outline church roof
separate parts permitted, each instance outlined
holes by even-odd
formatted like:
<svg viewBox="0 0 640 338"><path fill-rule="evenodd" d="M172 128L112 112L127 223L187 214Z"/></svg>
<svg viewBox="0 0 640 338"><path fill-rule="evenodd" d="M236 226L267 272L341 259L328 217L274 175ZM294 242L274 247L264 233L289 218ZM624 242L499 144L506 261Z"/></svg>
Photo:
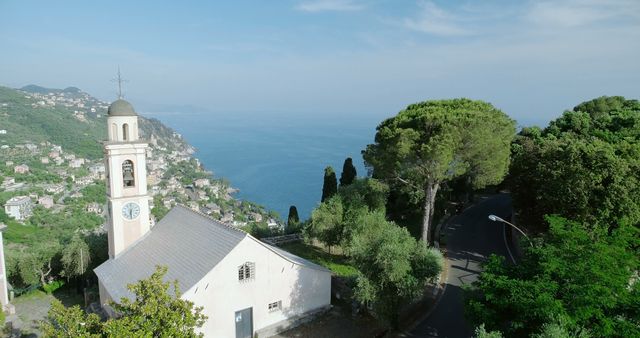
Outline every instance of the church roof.
<svg viewBox="0 0 640 338"><path fill-rule="evenodd" d="M156 265L163 265L169 267L165 280L169 281L178 279L181 291L185 291L189 289L210 271L248 235L244 232L218 222L182 206L176 206L141 239L116 257L105 262L94 270L104 286L114 300L132 296L126 285L149 277L155 270Z"/></svg>
<svg viewBox="0 0 640 338"><path fill-rule="evenodd" d="M127 285L149 277L155 270L156 265L163 265L168 267L168 271L165 277L166 281L178 280L180 289L184 292L189 289L199 281L230 253L247 236L292 263L323 271L330 271L325 268L305 260L299 257L255 239L243 231L219 222L203 214L194 211L186 207L177 205L143 237L119 255L114 259L110 259L98 267L94 271L112 298L117 301L124 297L132 298L133 294L127 289Z"/></svg>
<svg viewBox="0 0 640 338"><path fill-rule="evenodd" d="M137 116L132 105L129 102L122 99L118 99L111 104L108 109L108 116Z"/></svg>

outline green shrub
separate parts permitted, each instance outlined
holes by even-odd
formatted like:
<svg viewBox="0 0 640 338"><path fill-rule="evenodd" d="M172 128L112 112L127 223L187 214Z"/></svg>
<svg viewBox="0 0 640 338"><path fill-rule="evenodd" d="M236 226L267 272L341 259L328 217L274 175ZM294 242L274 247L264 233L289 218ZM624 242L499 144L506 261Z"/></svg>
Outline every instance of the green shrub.
<svg viewBox="0 0 640 338"><path fill-rule="evenodd" d="M63 280L56 280L52 282L44 285L42 287L44 291L48 294L51 294L58 289L62 287L65 283Z"/></svg>

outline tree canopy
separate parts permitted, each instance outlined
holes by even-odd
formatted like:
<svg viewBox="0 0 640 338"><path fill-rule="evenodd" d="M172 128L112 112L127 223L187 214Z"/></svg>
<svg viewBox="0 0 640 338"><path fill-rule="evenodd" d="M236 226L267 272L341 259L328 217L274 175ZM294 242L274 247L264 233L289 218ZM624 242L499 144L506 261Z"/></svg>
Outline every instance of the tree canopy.
<svg viewBox="0 0 640 338"><path fill-rule="evenodd" d="M337 181L335 172L331 166L327 166L324 171L324 180L323 184L321 202L323 202L333 196L337 193Z"/></svg>
<svg viewBox="0 0 640 338"><path fill-rule="evenodd" d="M90 255L91 253L89 247L82 237L78 234L76 234L67 245L62 248L62 253L61 262L63 266L62 274L66 277L70 278L84 275L88 268L91 261Z"/></svg>
<svg viewBox="0 0 640 338"><path fill-rule="evenodd" d="M297 209L295 205L291 205L293 206L290 206L287 221L287 227L296 227L300 222L300 221Z"/></svg>
<svg viewBox="0 0 640 338"><path fill-rule="evenodd" d="M453 99L451 100L427 101L411 105L393 117L382 122L377 128L374 144L368 145L363 154L367 166L373 169L373 177L386 181L392 188L407 191L415 201L422 201L423 214L422 231L422 239L428 243L431 235L430 225L432 220L436 195L442 183L466 174L474 189L501 182L508 168L510 153L510 144L515 134L514 121L501 111L487 102L464 99Z"/></svg>
<svg viewBox="0 0 640 338"><path fill-rule="evenodd" d="M348 250L352 259L360 272L357 278L355 296L360 302L374 305L377 314L390 323L394 328L398 328L398 315L400 307L422 295L426 284L429 280L438 276L443 266L443 257L437 249L429 248L414 239L406 229L386 220L383 212L378 211L363 215L361 222L367 225L362 230L354 233Z"/></svg>
<svg viewBox="0 0 640 338"><path fill-rule="evenodd" d="M357 176L357 171L354 165L353 166L353 161L351 157L349 157L345 159L341 175L339 182L340 182L340 186L345 186L350 185L354 181Z"/></svg>
<svg viewBox="0 0 640 338"><path fill-rule="evenodd" d="M311 220L311 227L309 230L311 236L316 238L330 248L340 243L342 239L342 234L344 226L344 213L342 199L338 196L334 196L320 204L317 208L312 211Z"/></svg>
<svg viewBox="0 0 640 338"><path fill-rule="evenodd" d="M336 195L323 202L312 212L311 221L306 231L308 235L315 238L330 247L340 245L344 248L348 245L354 232L363 227L363 226L358 218L364 214L375 211L381 211L384 213L386 201L389 189L387 185L378 180L370 178L365 178L361 179L357 179L351 184L347 186L341 186Z"/></svg>
<svg viewBox="0 0 640 338"><path fill-rule="evenodd" d="M421 242L414 239L406 229L386 220L385 204L390 189L385 183L373 178L354 179L353 184L340 186L337 194L319 205L312 213L311 221L306 230L307 235L313 237L330 247L339 245L343 252L360 272L354 287L355 299L363 304L372 305L377 316L391 326L397 327L398 313L401 307L417 299L422 295L426 283L441 272L443 265L443 258L439 251L429 248Z"/></svg>
<svg viewBox="0 0 640 338"><path fill-rule="evenodd" d="M77 306L66 308L58 301L54 301L48 315L48 320L43 323L42 328L45 337L71 338L76 337L203 337L195 330L204 324L206 317L202 313L202 308L194 306L192 302L181 299L177 282L172 283L164 282L163 278L167 271L167 267L157 267L156 271L148 278L127 287L136 295L133 300L122 298L119 303L112 303L113 308L120 316L103 322L94 314L86 314ZM173 284L173 294L168 291Z"/></svg>
<svg viewBox="0 0 640 338"><path fill-rule="evenodd" d="M478 281L474 283L475 289L467 300L467 313L470 319L477 324L484 323L488 329L501 331L510 336L526 336L546 330L551 331L560 329L578 334L588 329L592 335L599 337L609 336L628 337L640 335L640 283L633 280L633 272L638 270L638 258L628 247L635 235L631 227L621 228L609 234L604 230L588 230L581 224L556 216L547 218L549 229L534 248L529 248L519 265L507 265L502 257L494 256L487 262Z"/></svg>
<svg viewBox="0 0 640 338"><path fill-rule="evenodd" d="M521 131L512 146L512 161L509 180L515 209L520 213L520 222L530 229L542 230L543 216L549 214L558 214L594 227L598 226L610 228L625 224L634 225L640 223L640 104L634 100L626 100L621 97L603 97L580 104L553 122L546 129L526 128Z"/></svg>

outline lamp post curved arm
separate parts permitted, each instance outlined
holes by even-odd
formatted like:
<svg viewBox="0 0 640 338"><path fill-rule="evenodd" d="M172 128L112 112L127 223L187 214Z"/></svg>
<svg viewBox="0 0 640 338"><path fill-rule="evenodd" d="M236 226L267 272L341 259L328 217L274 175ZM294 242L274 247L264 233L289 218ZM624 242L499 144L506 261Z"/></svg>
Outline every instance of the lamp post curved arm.
<svg viewBox="0 0 640 338"><path fill-rule="evenodd" d="M529 242L531 246L532 247L533 247L533 243L529 237L520 229L515 225L505 220L498 216L494 215L489 215L488 218L492 221L501 222L509 225L514 228L522 234Z"/></svg>

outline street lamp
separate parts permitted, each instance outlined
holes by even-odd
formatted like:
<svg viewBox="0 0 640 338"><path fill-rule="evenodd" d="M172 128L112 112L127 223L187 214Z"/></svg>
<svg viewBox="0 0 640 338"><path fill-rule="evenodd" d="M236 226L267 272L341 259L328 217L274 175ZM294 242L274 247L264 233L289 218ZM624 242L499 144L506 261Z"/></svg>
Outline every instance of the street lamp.
<svg viewBox="0 0 640 338"><path fill-rule="evenodd" d="M488 216L489 220L496 222L501 222L509 225L519 231L529 242L531 246L532 247L533 247L533 243L531 240L523 231L513 224L505 220L498 216L492 214Z"/></svg>

